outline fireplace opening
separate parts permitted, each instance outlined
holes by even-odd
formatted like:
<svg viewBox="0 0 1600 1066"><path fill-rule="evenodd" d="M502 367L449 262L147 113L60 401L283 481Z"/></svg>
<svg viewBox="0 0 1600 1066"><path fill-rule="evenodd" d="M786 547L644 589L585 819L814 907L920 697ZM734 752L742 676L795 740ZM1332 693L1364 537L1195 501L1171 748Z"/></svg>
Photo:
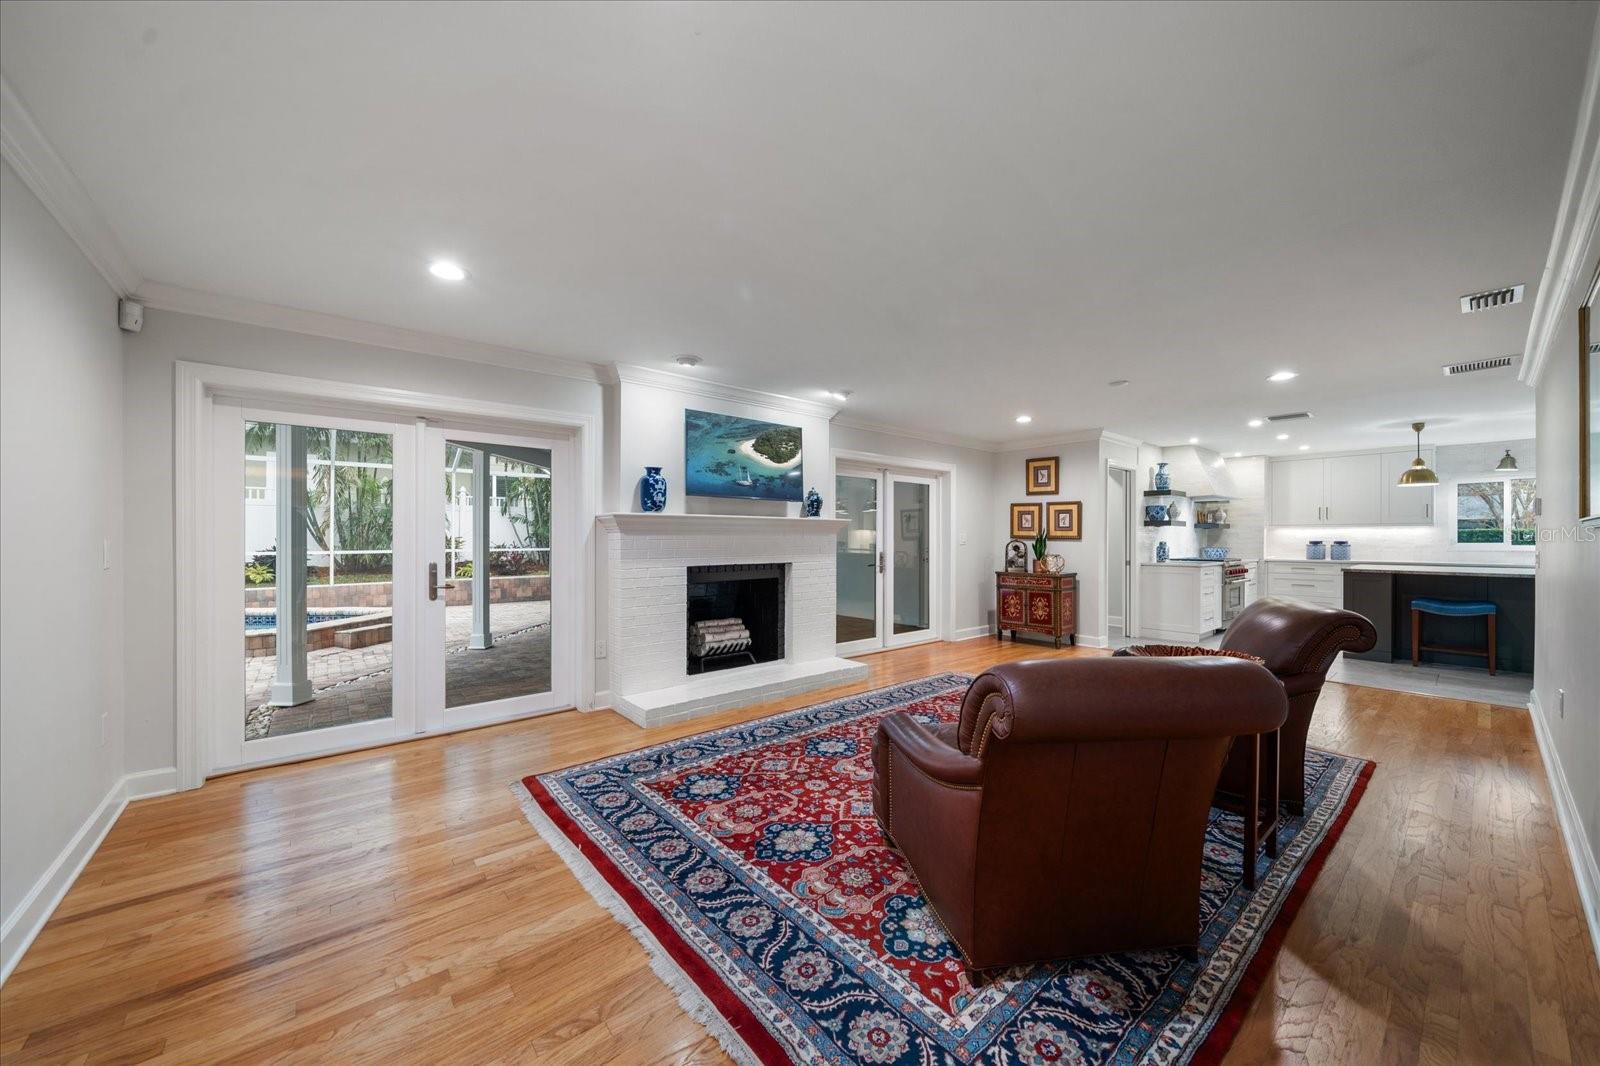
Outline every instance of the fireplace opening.
<svg viewBox="0 0 1600 1066"><path fill-rule="evenodd" d="M784 564L742 564L688 567L687 606L686 669L692 674L779 660L785 658L784 619Z"/></svg>

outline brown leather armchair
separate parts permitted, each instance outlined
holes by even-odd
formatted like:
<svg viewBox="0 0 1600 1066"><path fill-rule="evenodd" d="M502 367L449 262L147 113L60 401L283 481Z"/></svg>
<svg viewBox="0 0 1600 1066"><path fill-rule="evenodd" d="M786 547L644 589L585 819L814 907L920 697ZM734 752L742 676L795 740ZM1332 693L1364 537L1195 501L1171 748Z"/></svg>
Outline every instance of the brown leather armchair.
<svg viewBox="0 0 1600 1066"><path fill-rule="evenodd" d="M957 725L931 730L903 712L883 719L874 740L873 806L884 832L905 857L948 934L971 966L981 970L1117 950L1197 945L1202 848L1209 807L1227 751L1236 735L1276 730L1287 713L1283 687L1261 666L1237 658L1119 659L1109 657L1007 663L977 677L965 696Z"/></svg>
<svg viewBox="0 0 1600 1066"><path fill-rule="evenodd" d="M1351 611L1318 607L1293 600L1265 598L1248 605L1231 624L1221 645L1224 650L1247 653L1259 657L1283 685L1288 699L1288 714L1280 736L1280 799L1295 815L1303 814L1305 794L1304 769L1306 741L1314 709L1329 668L1340 651L1368 652L1376 643L1376 630L1368 619ZM1222 776L1221 790L1240 797L1248 791L1248 758L1243 746L1230 757Z"/></svg>

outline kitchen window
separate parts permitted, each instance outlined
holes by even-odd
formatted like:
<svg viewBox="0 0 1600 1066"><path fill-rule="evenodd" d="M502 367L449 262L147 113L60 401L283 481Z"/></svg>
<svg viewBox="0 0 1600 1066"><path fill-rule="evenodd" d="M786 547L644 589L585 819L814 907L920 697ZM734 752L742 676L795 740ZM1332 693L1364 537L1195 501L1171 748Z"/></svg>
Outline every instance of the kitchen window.
<svg viewBox="0 0 1600 1066"><path fill-rule="evenodd" d="M1521 547L1534 545L1536 540L1536 524L1533 507L1536 490L1536 478L1523 477L1458 482L1456 486L1456 527L1455 542L1459 545L1480 545Z"/></svg>

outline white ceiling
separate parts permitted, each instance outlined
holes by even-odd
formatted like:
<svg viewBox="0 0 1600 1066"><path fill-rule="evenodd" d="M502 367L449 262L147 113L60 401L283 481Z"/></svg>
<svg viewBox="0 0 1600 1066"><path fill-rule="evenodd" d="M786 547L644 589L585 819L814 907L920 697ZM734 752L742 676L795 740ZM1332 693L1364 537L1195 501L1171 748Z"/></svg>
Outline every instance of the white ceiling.
<svg viewBox="0 0 1600 1066"><path fill-rule="evenodd" d="M707 379L814 398L822 388L850 388L849 417L1007 443L1097 425L1156 441L1256 452L1409 443L1409 421L1427 418L1432 442L1531 436L1533 395L1508 372L1445 381L1440 364L1521 351L1558 204L1595 12L1591 4L695 5L5 4L0 19L0 67L147 280L577 359L665 367L676 353L699 353ZM1478 316L1458 313L1461 293L1518 282L1529 285L1527 304ZM1304 408L1317 417L1285 445L1243 425L1249 416ZM473 276L453 287L424 273L431 256L455 256ZM1281 366L1301 371L1288 386L1263 381Z"/></svg>

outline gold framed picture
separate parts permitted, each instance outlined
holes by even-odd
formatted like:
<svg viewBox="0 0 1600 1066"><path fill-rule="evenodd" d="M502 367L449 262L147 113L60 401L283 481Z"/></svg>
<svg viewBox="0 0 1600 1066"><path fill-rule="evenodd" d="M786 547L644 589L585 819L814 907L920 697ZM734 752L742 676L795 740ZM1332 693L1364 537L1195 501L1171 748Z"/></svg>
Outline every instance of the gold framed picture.
<svg viewBox="0 0 1600 1066"><path fill-rule="evenodd" d="M1052 540L1082 540L1082 501L1063 501L1047 503L1046 527L1047 537Z"/></svg>
<svg viewBox="0 0 1600 1066"><path fill-rule="evenodd" d="M1058 456L1052 457L1031 458L1026 460L1026 494L1031 495L1055 495L1059 490L1059 472L1060 460Z"/></svg>
<svg viewBox="0 0 1600 1066"><path fill-rule="evenodd" d="M1031 541L1043 529L1044 513L1044 505L1039 503L1011 503L1010 508L1010 534L1012 538Z"/></svg>

